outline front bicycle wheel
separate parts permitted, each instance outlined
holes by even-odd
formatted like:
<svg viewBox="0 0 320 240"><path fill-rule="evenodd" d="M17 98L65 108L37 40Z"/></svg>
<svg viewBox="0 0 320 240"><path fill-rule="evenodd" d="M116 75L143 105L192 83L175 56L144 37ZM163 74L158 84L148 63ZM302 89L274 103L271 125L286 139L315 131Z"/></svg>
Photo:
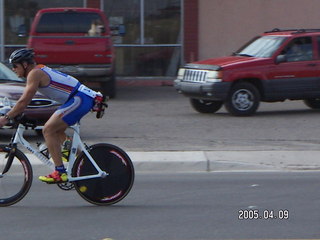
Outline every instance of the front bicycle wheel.
<svg viewBox="0 0 320 240"><path fill-rule="evenodd" d="M120 148L110 144L101 143L90 146L88 151L92 157L101 169L106 172L107 176L105 177L82 180L74 182L75 188L81 197L92 204L101 205L110 205L118 202L124 198L131 190L134 180L134 167L128 155ZM72 170L72 176L76 177L97 174L97 171L85 154L82 152L76 160Z"/></svg>
<svg viewBox="0 0 320 240"><path fill-rule="evenodd" d="M0 207L4 207L12 205L20 201L28 192L32 184L33 175L32 166L27 158L20 150L16 149L14 155L12 164L8 171L4 173L4 171L8 161L8 156L11 149L8 145L0 145Z"/></svg>

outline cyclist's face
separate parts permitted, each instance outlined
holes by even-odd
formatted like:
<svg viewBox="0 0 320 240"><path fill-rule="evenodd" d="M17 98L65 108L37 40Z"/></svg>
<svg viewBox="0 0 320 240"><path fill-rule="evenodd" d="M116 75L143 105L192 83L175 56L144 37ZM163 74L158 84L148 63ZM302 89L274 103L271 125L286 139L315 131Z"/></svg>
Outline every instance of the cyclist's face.
<svg viewBox="0 0 320 240"><path fill-rule="evenodd" d="M12 70L16 73L18 77L22 77L24 76L24 72L25 70L22 64L23 63L13 63L12 66Z"/></svg>

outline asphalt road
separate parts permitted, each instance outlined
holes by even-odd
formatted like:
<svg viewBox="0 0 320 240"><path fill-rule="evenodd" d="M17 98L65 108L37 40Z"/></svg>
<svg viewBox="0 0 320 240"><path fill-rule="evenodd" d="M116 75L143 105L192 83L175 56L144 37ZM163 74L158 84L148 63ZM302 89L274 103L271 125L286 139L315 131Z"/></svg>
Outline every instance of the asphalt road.
<svg viewBox="0 0 320 240"><path fill-rule="evenodd" d="M83 200L74 192L65 192L54 186L49 186L35 181L31 191L23 201L11 207L0 209L2 223L0 224L1 240L30 239L55 239L60 236L64 239L77 239L150 240L178 240L241 239L320 238L319 226L319 172L305 172L268 172L221 173L159 174L154 175L138 173L132 192L119 204L105 208L93 206ZM190 107L188 99L176 93L172 87L130 87L119 88L118 98L111 100L105 118L97 121L92 113L88 115L82 120L82 137L87 143L107 142L118 145L127 151L212 150L319 150L319 111L310 110L300 101L287 101L283 103L262 103L256 115L251 117L232 117L223 108L216 114L199 114ZM253 214L252 210L259 210L259 217L264 215L264 209L278 219L238 219L242 209L245 214ZM289 219L279 219L280 210L288 210ZM9 133L2 131L0 142L7 142L10 137ZM35 142L40 140L33 132L28 132L28 139ZM35 171L35 177L40 175Z"/></svg>
<svg viewBox="0 0 320 240"><path fill-rule="evenodd" d="M80 198L75 191L64 192L53 185L47 185L36 181L27 197L19 203L13 206L0 209L1 213L0 231L2 240L18 240L25 239L40 240L44 239L51 240L58 239L97 240L107 239L120 240L193 240L231 239L314 239L320 237L319 222L320 218L319 213L320 198L319 187L320 176L318 172L251 172L249 173L222 173L148 174L138 174L132 192L121 202L115 205L107 207L100 207L91 205ZM254 210L260 215L257 219L249 219Z"/></svg>

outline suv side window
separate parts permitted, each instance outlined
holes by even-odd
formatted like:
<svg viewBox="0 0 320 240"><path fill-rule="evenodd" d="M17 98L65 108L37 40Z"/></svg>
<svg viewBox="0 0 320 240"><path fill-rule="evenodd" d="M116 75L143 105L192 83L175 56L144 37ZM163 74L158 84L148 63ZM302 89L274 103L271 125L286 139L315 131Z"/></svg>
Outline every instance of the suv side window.
<svg viewBox="0 0 320 240"><path fill-rule="evenodd" d="M47 13L43 14L37 26L36 31L38 33L82 33L90 35L90 30L93 24L99 25L100 31L104 33L104 26L102 25L102 21L99 15L95 13L73 12L69 12L53 13Z"/></svg>
<svg viewBox="0 0 320 240"><path fill-rule="evenodd" d="M283 51L282 54L286 55L287 62L305 61L312 60L313 58L312 39L311 37L299 37L301 38L297 38L293 39Z"/></svg>

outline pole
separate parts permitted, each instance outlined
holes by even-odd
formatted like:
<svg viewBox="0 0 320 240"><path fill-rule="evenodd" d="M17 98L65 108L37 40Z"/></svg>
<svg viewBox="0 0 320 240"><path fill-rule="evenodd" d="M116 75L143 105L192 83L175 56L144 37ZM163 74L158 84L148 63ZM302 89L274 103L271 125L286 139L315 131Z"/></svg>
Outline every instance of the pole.
<svg viewBox="0 0 320 240"><path fill-rule="evenodd" d="M0 0L0 61L3 62L4 60L4 1L2 0Z"/></svg>

